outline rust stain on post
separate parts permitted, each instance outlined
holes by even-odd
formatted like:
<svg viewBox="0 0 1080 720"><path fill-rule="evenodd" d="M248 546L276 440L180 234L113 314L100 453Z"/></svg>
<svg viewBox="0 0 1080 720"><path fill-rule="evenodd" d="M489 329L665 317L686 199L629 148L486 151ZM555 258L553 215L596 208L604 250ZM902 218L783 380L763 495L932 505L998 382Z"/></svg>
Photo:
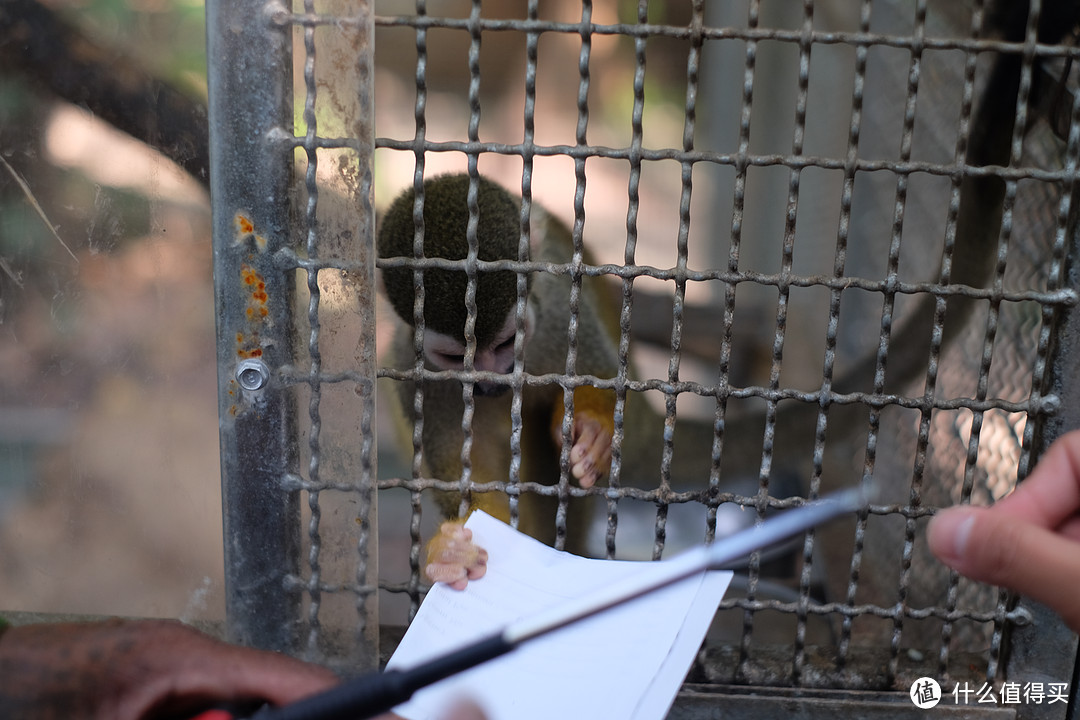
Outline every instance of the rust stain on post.
<svg viewBox="0 0 1080 720"><path fill-rule="evenodd" d="M268 320L269 315L268 302L269 298L263 276L251 266L245 263L241 265L241 278L242 286L247 290L248 296L245 312L249 332L236 332L237 356L241 358L257 358L262 356L263 352L260 339L260 331L262 327Z"/></svg>

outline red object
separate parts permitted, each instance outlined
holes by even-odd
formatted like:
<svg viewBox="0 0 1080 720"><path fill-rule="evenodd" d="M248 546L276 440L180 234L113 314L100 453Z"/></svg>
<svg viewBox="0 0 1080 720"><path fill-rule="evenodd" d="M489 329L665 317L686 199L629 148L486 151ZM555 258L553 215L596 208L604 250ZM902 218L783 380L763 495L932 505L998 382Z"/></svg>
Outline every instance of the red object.
<svg viewBox="0 0 1080 720"><path fill-rule="evenodd" d="M191 718L190 720L233 720L236 716L226 709L210 709L199 714Z"/></svg>

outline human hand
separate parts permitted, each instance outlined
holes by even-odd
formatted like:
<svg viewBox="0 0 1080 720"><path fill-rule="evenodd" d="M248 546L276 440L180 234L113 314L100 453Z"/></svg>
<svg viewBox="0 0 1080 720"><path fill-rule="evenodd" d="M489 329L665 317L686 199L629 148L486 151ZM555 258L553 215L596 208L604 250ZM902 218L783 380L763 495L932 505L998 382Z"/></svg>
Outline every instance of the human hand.
<svg viewBox="0 0 1080 720"><path fill-rule="evenodd" d="M275 653L233 646L211 638L179 622L160 620L112 620L89 623L55 623L10 627L0 638L0 715L28 720L146 720L161 714L181 717L219 703L253 701L282 705L338 684L338 679L331 671Z"/></svg>
<svg viewBox="0 0 1080 720"><path fill-rule="evenodd" d="M1055 610L1070 628L1080 632L1080 528L1080 431L1074 431L1063 436L1051 446L1027 479L1012 493L989 508L962 506L943 509L930 520L927 533L930 549L943 563L973 579L1010 588Z"/></svg>

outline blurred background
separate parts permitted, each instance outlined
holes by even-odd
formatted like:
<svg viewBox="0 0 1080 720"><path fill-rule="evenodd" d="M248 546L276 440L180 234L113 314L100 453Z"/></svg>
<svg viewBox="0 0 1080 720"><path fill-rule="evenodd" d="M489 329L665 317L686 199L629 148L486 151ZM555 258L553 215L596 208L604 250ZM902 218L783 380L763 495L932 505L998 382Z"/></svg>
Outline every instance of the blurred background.
<svg viewBox="0 0 1080 720"><path fill-rule="evenodd" d="M5 61L0 72L0 357L0 609L29 611L209 618L221 616L221 530L209 200L202 185L172 163L81 107L62 101L23 67ZM141 67L199 99L205 98L204 10L201 2L95 0L45 5L115 56L134 58ZM8 24L2 40L6 52L23 53L20 37ZM6 24L30 6L11 2L4 9Z"/></svg>

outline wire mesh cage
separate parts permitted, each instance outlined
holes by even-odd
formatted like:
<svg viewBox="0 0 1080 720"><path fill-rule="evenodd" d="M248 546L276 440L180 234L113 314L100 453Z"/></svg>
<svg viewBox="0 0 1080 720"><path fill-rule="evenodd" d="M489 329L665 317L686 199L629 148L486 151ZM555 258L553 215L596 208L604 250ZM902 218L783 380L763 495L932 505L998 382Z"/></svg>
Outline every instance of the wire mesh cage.
<svg viewBox="0 0 1080 720"><path fill-rule="evenodd" d="M836 488L863 484L874 497L870 510L742 564L690 677L700 695L687 693L678 708L707 707L717 689L755 686L830 691L904 691L918 676L997 687L1034 678L1069 685L1076 639L1044 608L946 571L925 548L925 524L937 507L999 500L1027 474L1041 449L1070 425L1068 327L1076 298L1067 274L1074 245L1072 195L1080 135L1071 65L1074 13L1067 4L855 0L668 4L561 2L384 3L336 6L308 1L293 8L258 2L209 5L214 209L229 625L234 637L363 669L379 662L379 625L406 625L426 592L421 551L443 516L482 506L557 548L604 558L662 559L687 546L709 542ZM611 467L598 484L579 483L571 454L579 411L592 403L592 390L611 402ZM408 250L375 257L374 211L402 191ZM456 369L433 363L428 343L445 307L462 306ZM488 182L509 192L505 254L485 255ZM461 220L461 253L441 254L428 243L451 213ZM480 328L492 312L508 331L495 337L510 362L494 369L481 362L494 334ZM408 300L392 309L376 302L376 267ZM448 172L461 176L450 201L429 181ZM483 287L495 276L511 278L493 310ZM1023 706L1022 716L1057 717L1065 708ZM448 296L439 279L460 275L461 288Z"/></svg>

